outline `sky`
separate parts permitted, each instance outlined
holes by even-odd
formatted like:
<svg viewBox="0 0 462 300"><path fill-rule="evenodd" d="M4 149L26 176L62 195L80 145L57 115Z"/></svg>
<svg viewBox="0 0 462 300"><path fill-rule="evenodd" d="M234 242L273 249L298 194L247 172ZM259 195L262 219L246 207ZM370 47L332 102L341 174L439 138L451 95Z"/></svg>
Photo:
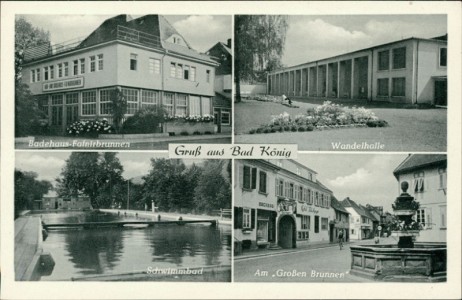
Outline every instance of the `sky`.
<svg viewBox="0 0 462 300"><path fill-rule="evenodd" d="M389 42L411 37L430 38L447 34L447 15L350 15L328 16L318 15L316 16L290 16L288 31L286 37L286 45L284 54L282 58L282 63L287 66L296 65L329 57Z"/></svg>
<svg viewBox="0 0 462 300"><path fill-rule="evenodd" d="M347 197L360 204L367 204L383 206L385 210L391 211L391 205L399 193L399 185L392 172L407 156L406 154L336 154L298 154L297 161L317 172L319 181L333 191L338 200L342 200ZM65 163L71 152L55 152L16 152L15 167L24 171L33 171L38 173L38 180L48 180L52 182L58 177ZM123 177L127 179L146 175L150 171L150 158L168 158L168 153L122 152L117 154L124 168ZM187 166L201 161L199 160L189 160L183 160Z"/></svg>
<svg viewBox="0 0 462 300"><path fill-rule="evenodd" d="M231 27L231 16L221 15L214 16L210 15L199 15L184 16L164 15L167 19L188 42L192 48L200 52L205 52L218 42L226 42L232 36ZM50 17L50 15L21 15L27 20L36 27L49 31L52 43L60 43L87 36L92 32L105 20L116 15L54 15ZM142 15L131 15L134 19Z"/></svg>

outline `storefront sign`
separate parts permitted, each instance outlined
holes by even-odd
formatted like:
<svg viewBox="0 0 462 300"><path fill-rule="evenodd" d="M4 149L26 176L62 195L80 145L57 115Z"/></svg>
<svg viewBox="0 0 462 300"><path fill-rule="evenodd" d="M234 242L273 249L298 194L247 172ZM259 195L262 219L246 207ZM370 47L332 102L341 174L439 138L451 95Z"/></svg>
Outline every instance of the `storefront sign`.
<svg viewBox="0 0 462 300"><path fill-rule="evenodd" d="M78 77L80 78L75 78L64 80L46 83L43 84L43 91L52 91L66 89L82 87L84 86L84 81L83 77Z"/></svg>
<svg viewBox="0 0 462 300"><path fill-rule="evenodd" d="M305 203L297 202L297 214L304 215L318 214L319 212L319 210L317 210L311 206Z"/></svg>
<svg viewBox="0 0 462 300"><path fill-rule="evenodd" d="M258 203L259 207L271 208L274 208L274 205L269 203L260 202Z"/></svg>

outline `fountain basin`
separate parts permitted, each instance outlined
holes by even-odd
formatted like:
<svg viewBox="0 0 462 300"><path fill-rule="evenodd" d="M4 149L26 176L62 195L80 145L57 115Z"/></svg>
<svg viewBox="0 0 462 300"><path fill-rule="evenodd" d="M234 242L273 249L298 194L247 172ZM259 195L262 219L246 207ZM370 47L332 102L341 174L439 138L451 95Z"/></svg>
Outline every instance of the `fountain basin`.
<svg viewBox="0 0 462 300"><path fill-rule="evenodd" d="M395 244L383 245L371 245L351 246L351 274L375 280L399 282L441 282L446 281L446 275L447 265L446 261L447 251L446 243L415 243L413 248L398 248Z"/></svg>

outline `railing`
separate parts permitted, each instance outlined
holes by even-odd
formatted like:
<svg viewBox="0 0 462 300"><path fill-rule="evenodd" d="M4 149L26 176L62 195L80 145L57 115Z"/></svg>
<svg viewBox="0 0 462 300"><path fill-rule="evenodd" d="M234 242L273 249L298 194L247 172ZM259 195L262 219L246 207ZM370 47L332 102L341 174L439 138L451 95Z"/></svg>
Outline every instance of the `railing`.
<svg viewBox="0 0 462 300"><path fill-rule="evenodd" d="M155 48L159 48L161 47L160 38L157 36L146 33L133 29L119 25L117 27L117 39L131 42L146 46Z"/></svg>

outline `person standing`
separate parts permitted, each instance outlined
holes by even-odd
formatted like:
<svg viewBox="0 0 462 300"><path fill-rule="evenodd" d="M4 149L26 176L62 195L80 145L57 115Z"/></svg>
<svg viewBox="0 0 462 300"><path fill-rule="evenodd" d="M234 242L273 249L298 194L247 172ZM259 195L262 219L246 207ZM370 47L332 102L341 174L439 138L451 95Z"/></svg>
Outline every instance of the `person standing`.
<svg viewBox="0 0 462 300"><path fill-rule="evenodd" d="M343 229L342 229L339 231L338 238L340 250L342 250L343 247L344 235Z"/></svg>

